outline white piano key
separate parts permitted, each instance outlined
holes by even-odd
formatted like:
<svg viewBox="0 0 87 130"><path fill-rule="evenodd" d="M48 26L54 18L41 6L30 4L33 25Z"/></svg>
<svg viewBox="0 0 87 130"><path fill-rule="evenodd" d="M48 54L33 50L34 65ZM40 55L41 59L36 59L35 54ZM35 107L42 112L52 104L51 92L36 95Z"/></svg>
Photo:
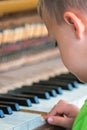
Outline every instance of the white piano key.
<svg viewBox="0 0 87 130"><path fill-rule="evenodd" d="M5 118L1 119L0 118L0 123L3 123L3 125L8 124L9 126L12 125L13 126L13 130L24 130L22 129L27 130L28 130L28 126L26 120L21 120L20 115L18 112L17 114L13 114L9 116L7 115L5 115ZM17 118L18 116L19 120ZM26 117L21 117L24 118Z"/></svg>
<svg viewBox="0 0 87 130"><path fill-rule="evenodd" d="M10 115L5 115L5 118L1 119L0 120L0 124L4 125L3 126L8 124L8 127L9 125L8 129L9 128L8 130L9 130L11 129L9 127L11 127L11 125L13 129L10 130L13 130L31 130L45 123L46 122L41 120L41 115L37 114L28 113L20 112L14 112L13 114L9 116ZM2 130L1 128L0 130Z"/></svg>
<svg viewBox="0 0 87 130"><path fill-rule="evenodd" d="M80 108L82 107L80 106L82 106L84 102L87 97L87 84L79 84L79 88L75 88L71 91L63 90L63 94L61 95L56 96L58 97L51 97L51 99L50 100L40 99L38 100L40 100L40 104L32 104L32 107L21 107L23 106L19 107L22 109L29 110L39 111L46 112L50 112L50 111L58 101L62 99L67 101L76 105Z"/></svg>
<svg viewBox="0 0 87 130"><path fill-rule="evenodd" d="M46 124L46 122L40 114L39 115L36 119L35 117L34 119L29 121L29 125L27 126L29 126L29 130L32 130L42 125Z"/></svg>
<svg viewBox="0 0 87 130"><path fill-rule="evenodd" d="M5 123L4 123L0 121L0 130L13 130L13 125Z"/></svg>

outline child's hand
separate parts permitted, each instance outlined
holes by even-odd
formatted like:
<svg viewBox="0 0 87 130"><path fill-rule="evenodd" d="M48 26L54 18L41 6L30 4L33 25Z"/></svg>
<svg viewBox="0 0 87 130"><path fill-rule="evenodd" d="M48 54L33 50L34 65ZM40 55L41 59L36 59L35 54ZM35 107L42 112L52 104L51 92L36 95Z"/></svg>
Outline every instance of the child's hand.
<svg viewBox="0 0 87 130"><path fill-rule="evenodd" d="M54 107L48 115L44 117L46 119L49 124L60 126L62 127L71 129L74 121L76 117L79 112L79 108L74 105L70 104L63 100L60 100Z"/></svg>

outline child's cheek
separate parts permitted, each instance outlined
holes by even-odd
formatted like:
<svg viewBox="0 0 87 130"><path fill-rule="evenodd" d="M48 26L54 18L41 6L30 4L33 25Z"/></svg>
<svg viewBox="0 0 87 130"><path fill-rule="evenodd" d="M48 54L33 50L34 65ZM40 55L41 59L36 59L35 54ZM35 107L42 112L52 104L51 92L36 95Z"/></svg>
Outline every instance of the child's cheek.
<svg viewBox="0 0 87 130"><path fill-rule="evenodd" d="M64 64L68 70L74 73L78 70L78 61L79 63L78 59L74 53L66 51L61 51L63 52L60 51L61 58Z"/></svg>

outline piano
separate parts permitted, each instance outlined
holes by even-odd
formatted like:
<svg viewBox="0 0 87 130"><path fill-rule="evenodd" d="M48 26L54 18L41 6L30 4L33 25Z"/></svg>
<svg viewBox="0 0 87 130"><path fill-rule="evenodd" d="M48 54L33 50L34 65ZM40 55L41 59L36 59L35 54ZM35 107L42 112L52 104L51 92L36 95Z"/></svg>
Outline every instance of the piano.
<svg viewBox="0 0 87 130"><path fill-rule="evenodd" d="M59 100L63 99L78 106L80 109L87 97L86 91L87 93L87 84L82 83L72 74L66 69L61 60L60 55L58 48L55 46L55 42L47 36L47 31L45 26L37 14L35 8L37 4L37 0L15 0L10 0L4 1L4 0L0 2L0 7L2 7L2 2L4 7L0 9L1 16L0 29L1 27L0 36L0 130L64 130L66 129L56 126L49 125L44 119L43 116L48 113ZM8 4L9 9L5 8ZM20 4L23 1L23 5ZM27 1L29 3L27 6ZM17 9L16 5L17 3Z"/></svg>

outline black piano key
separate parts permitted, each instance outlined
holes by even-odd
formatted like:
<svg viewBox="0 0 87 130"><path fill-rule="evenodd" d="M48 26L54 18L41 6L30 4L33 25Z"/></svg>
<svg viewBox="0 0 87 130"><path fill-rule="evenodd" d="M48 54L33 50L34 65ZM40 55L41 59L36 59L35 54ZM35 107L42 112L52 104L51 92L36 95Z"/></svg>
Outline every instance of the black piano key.
<svg viewBox="0 0 87 130"><path fill-rule="evenodd" d="M4 112L4 113L9 115L13 113L12 108L10 106L4 105L0 105L0 110L1 108Z"/></svg>
<svg viewBox="0 0 87 130"><path fill-rule="evenodd" d="M79 82L77 80L73 80L66 77L64 78L61 77L61 75L59 76L57 76L49 78L49 80L57 80L62 81L69 82L73 83L71 82L76 81Z"/></svg>
<svg viewBox="0 0 87 130"><path fill-rule="evenodd" d="M78 82L77 81L73 81L72 85L74 88L78 88L79 86Z"/></svg>
<svg viewBox="0 0 87 130"><path fill-rule="evenodd" d="M11 107L12 109L12 110L16 111L20 111L20 107L18 103L12 102L8 102L2 101L4 102L0 101L0 105L7 105Z"/></svg>
<svg viewBox="0 0 87 130"><path fill-rule="evenodd" d="M62 79L66 79L74 81L76 81L81 82L77 79L76 75L75 77L72 73L66 73L68 74L63 74L55 76L56 77L57 77L61 79L62 77Z"/></svg>
<svg viewBox="0 0 87 130"><path fill-rule="evenodd" d="M67 79L71 80L76 81L79 83L84 83L80 81L77 77L70 73L66 74L68 75L62 74L61 73L60 78Z"/></svg>
<svg viewBox="0 0 87 130"><path fill-rule="evenodd" d="M78 80L78 79L75 75L70 72L66 74L65 75L70 78ZM63 74L61 74L63 75L65 74Z"/></svg>
<svg viewBox="0 0 87 130"><path fill-rule="evenodd" d="M0 109L0 118L1 118L5 117L4 113L2 109Z"/></svg>
<svg viewBox="0 0 87 130"><path fill-rule="evenodd" d="M69 75L67 76L73 79L77 79L75 80L79 82L77 83L81 83L84 84L84 82L80 81L75 75L70 72L66 75Z"/></svg>
<svg viewBox="0 0 87 130"><path fill-rule="evenodd" d="M70 84L68 83L73 84L71 85L75 88L78 88L79 84L78 85L78 81L75 80L75 81L70 80L66 79L59 78L57 77L58 78L54 77L56 78L51 78L47 81L51 82L49 81L55 81L59 83L60 81L60 83L63 82L67 84Z"/></svg>
<svg viewBox="0 0 87 130"><path fill-rule="evenodd" d="M13 93L11 94L12 93L8 94L11 95L14 97L25 98L31 100L32 103L36 103L36 104L40 103L39 100L40 99L36 96L32 95L20 94L22 93L18 94Z"/></svg>
<svg viewBox="0 0 87 130"><path fill-rule="evenodd" d="M57 95L56 91L55 90L51 88L51 89L43 87L41 87L37 85L36 86L34 85L30 86L23 86L22 89L25 90L29 90L27 91L31 90L36 91L41 91L46 92L47 91L51 96L56 97Z"/></svg>
<svg viewBox="0 0 87 130"><path fill-rule="evenodd" d="M52 89L54 89L55 90L57 94L63 94L63 91L61 87L59 87L52 85L46 85L37 83L33 83L34 86L38 86L37 85L41 87Z"/></svg>
<svg viewBox="0 0 87 130"><path fill-rule="evenodd" d="M31 101L29 99L23 98L13 97L6 94L7 95L0 95L0 100L3 101L12 102L16 102L20 105L22 106L26 106L31 107L32 105Z"/></svg>
<svg viewBox="0 0 87 130"><path fill-rule="evenodd" d="M40 81L39 84L48 85L49 85L53 86L51 85L55 86L59 87L58 86L65 90L67 90L71 91L73 88L72 84L68 83L70 84L64 83L60 82L62 83L60 83L52 81Z"/></svg>
<svg viewBox="0 0 87 130"><path fill-rule="evenodd" d="M40 98L46 99L50 99L50 94L47 92L42 92L40 91L36 92L38 91L28 90L30 91L25 90L20 92L23 94L25 94L36 95Z"/></svg>
<svg viewBox="0 0 87 130"><path fill-rule="evenodd" d="M19 89L19 88L14 91L15 93L18 92L16 93L26 94L34 96L36 95L37 96L40 98L46 99L50 99L50 95L47 91L43 92L41 91L36 92L38 91L29 90L29 91L25 89L23 91L23 88ZM10 93L12 92L11 90Z"/></svg>
<svg viewBox="0 0 87 130"><path fill-rule="evenodd" d="M35 91L38 90L36 91L41 90L45 92L46 91L51 95L49 96L56 97L57 95L57 94L55 90L51 90L47 89L43 88L45 89L42 88L42 90L40 86L38 86L34 89ZM35 87L34 85L33 87Z"/></svg>

